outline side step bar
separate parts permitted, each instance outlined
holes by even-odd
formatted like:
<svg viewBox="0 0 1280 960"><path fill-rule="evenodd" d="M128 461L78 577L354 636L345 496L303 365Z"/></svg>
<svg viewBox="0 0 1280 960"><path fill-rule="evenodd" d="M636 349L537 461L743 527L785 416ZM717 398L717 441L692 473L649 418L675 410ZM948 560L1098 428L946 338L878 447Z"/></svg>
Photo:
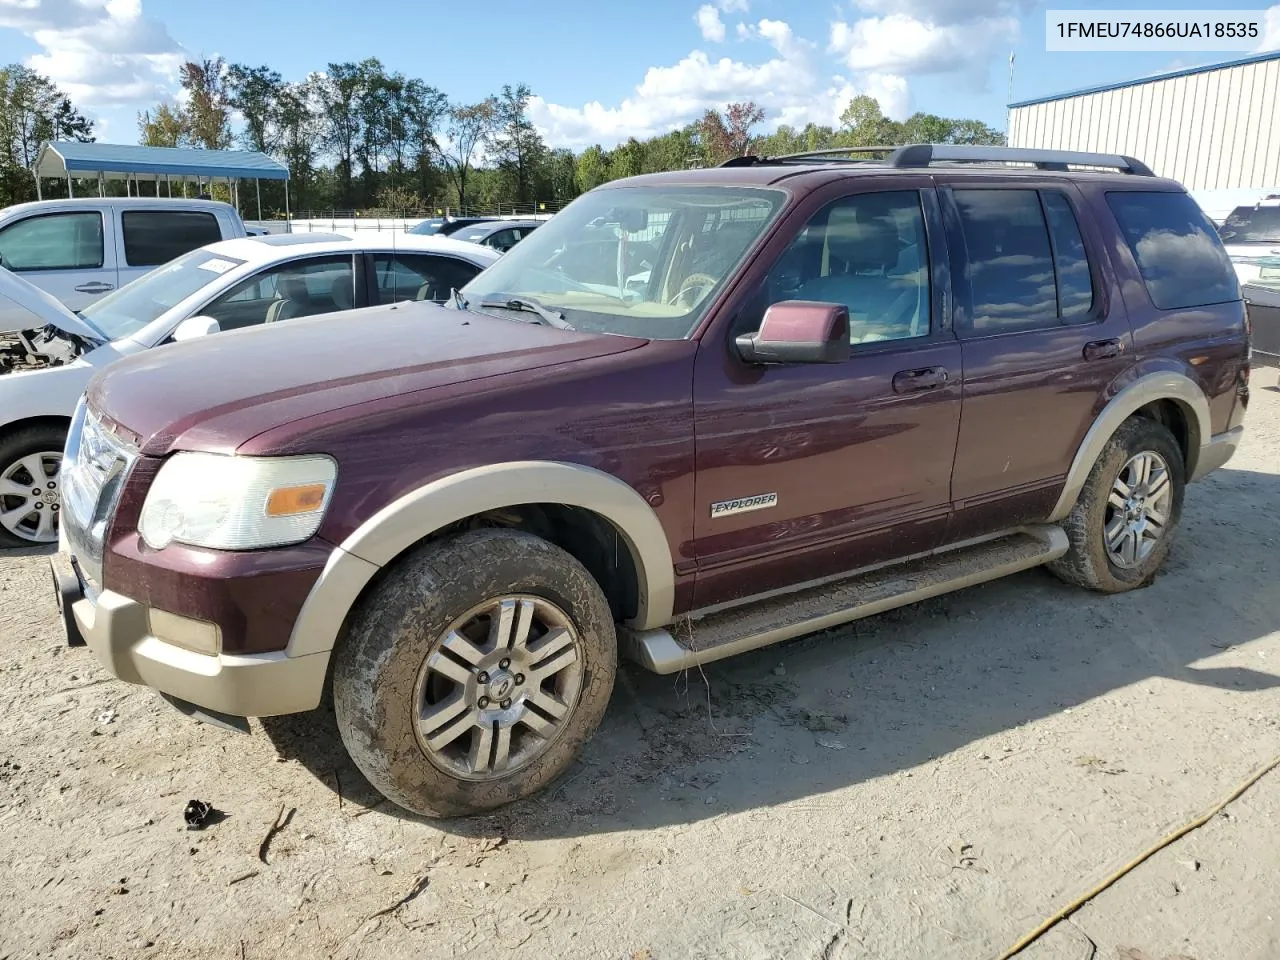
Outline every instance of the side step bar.
<svg viewBox="0 0 1280 960"><path fill-rule="evenodd" d="M622 654L657 673L668 674L830 628L1047 563L1065 554L1070 544L1064 531L1054 524L1023 528L1000 538L966 546L770 599L712 614L697 620L683 619L672 626L640 632L621 633Z"/></svg>

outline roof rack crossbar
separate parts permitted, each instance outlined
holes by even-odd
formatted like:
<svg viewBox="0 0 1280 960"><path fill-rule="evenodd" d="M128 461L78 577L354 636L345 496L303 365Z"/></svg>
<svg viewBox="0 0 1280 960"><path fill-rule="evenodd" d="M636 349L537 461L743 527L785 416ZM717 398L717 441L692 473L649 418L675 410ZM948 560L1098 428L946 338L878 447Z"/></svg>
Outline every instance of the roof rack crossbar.
<svg viewBox="0 0 1280 960"><path fill-rule="evenodd" d="M1076 151L951 144L938 145L918 144L896 148L887 160L888 165L897 168L930 166L933 162L1016 162L1034 164L1038 169L1062 171L1067 169L1069 165L1114 168L1133 175L1150 177L1155 175L1146 165L1132 157L1115 154Z"/></svg>

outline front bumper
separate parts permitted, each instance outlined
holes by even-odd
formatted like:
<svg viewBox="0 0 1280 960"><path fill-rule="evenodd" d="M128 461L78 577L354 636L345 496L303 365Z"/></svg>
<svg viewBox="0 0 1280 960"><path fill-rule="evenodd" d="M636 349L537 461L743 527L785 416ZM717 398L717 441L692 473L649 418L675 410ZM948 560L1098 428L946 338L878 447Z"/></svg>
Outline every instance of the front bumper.
<svg viewBox="0 0 1280 960"><path fill-rule="evenodd" d="M320 703L329 660L329 652L290 657L284 651L254 654L204 654L183 648L153 634L151 612L145 605L108 590L88 598L69 557L63 552L52 557L51 566L69 644L85 643L110 674L123 681L149 686L169 696L215 712L236 717L270 716L314 710Z"/></svg>

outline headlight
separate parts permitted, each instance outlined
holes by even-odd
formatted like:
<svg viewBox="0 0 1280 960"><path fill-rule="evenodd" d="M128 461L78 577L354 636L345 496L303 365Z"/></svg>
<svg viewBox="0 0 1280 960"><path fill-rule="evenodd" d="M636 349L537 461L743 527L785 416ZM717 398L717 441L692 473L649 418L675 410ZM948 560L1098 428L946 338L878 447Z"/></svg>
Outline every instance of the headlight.
<svg viewBox="0 0 1280 960"><path fill-rule="evenodd" d="M222 550L245 550L298 543L314 535L321 524L336 478L336 463L328 456L270 457L247 457L180 451L162 466L147 494L139 523L139 534L149 547L160 550L173 542Z"/></svg>

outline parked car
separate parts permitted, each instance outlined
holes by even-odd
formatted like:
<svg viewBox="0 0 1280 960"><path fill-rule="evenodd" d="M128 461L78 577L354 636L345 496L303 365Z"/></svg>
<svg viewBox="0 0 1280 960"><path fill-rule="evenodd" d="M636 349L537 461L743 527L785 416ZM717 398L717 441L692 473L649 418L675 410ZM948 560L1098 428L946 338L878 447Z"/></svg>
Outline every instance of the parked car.
<svg viewBox="0 0 1280 960"><path fill-rule="evenodd" d="M1235 207L1217 229L1234 264L1241 283L1246 284L1258 281L1264 284L1280 285L1280 195L1270 195L1255 205Z"/></svg>
<svg viewBox="0 0 1280 960"><path fill-rule="evenodd" d="M162 364L145 355L124 358L90 382L67 442L63 531L52 565L69 642L84 642L112 675L156 688L187 712L248 730L244 717L312 710L330 687L342 741L372 784L395 803L424 815L474 814L534 793L566 769L603 717L620 653L667 674L1043 564L1067 582L1110 594L1149 584L1165 562L1183 509L1184 487L1226 463L1239 443L1248 396L1246 306L1215 229L1183 189L1127 157L991 148L909 146L876 164L823 158L737 159L727 167L623 179L588 192L470 282L454 302L381 307L169 348ZM578 276L563 255L612 237L617 277ZM648 270L628 276L630 240L646 237Z"/></svg>
<svg viewBox="0 0 1280 960"><path fill-rule="evenodd" d="M1242 285L1242 294L1247 304L1251 333L1252 358L1256 364L1280 369L1280 279L1270 284L1256 283Z"/></svg>
<svg viewBox="0 0 1280 960"><path fill-rule="evenodd" d="M467 226L490 222L498 218L492 217L440 217L426 219L405 231L410 234L432 236L448 236Z"/></svg>
<svg viewBox="0 0 1280 960"><path fill-rule="evenodd" d="M188 251L218 241L246 236L246 228L234 207L217 201L156 198L84 198L40 201L15 205L0 210L0 265L54 296L73 310L81 310L109 292ZM6 318L0 316L0 329L4 328Z"/></svg>
<svg viewBox="0 0 1280 960"><path fill-rule="evenodd" d="M455 239L484 245L505 253L544 223L538 220L496 220L462 227L450 234Z"/></svg>
<svg viewBox="0 0 1280 960"><path fill-rule="evenodd" d="M382 238L354 240L334 234L269 235L219 242L188 253L90 305L77 314L17 276L0 270L0 315L8 319L8 329L0 326L0 547L55 541L60 509L58 471L68 425L78 399L95 372L119 358L178 340L298 317L411 300L443 300L500 256L493 250L444 238ZM203 377L217 376L222 365L215 357Z"/></svg>

